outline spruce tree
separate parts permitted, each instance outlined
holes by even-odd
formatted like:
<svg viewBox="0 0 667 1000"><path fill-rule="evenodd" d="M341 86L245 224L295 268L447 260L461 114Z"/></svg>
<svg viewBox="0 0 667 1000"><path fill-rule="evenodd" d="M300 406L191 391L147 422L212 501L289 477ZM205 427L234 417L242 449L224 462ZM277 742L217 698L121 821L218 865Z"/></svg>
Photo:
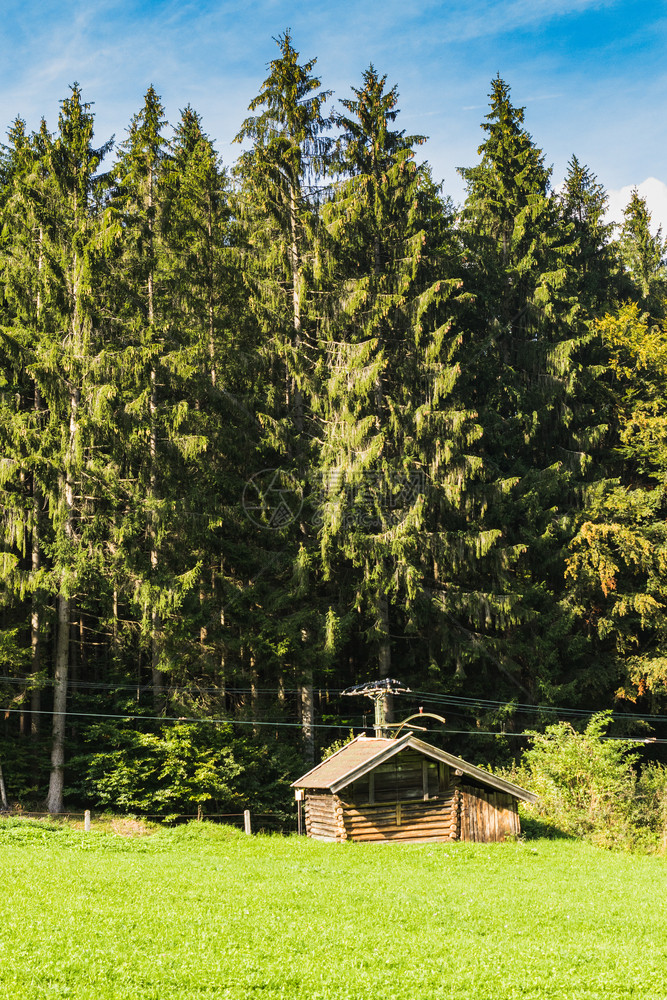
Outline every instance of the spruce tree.
<svg viewBox="0 0 667 1000"><path fill-rule="evenodd" d="M455 466L460 475L461 448L467 432L468 416L461 412L454 394L460 331L456 327L456 254L447 205L441 202L427 166L415 163L415 152L424 139L393 128L397 115L398 93L370 65L353 99L340 101L346 111L335 118L341 130L336 167L342 178L321 214L327 232L329 320L322 334L318 409L320 414L321 542L324 569L345 596L342 606L331 611L347 618L356 606L365 616L367 638L382 676L391 672L391 633L416 631L417 608L427 609L433 596L435 563L440 562L441 586L453 575L443 564L435 538L451 525L451 509L444 497Z"/></svg>
<svg viewBox="0 0 667 1000"><path fill-rule="evenodd" d="M496 595L477 627L480 645L512 684L535 697L567 697L575 653L567 638L569 610L561 605L565 551L569 538L573 490L592 473L589 454L601 432L587 410L578 408L580 352L592 334L577 296L577 275L571 263L578 249L572 223L561 217L543 156L524 127L524 109L513 106L508 85L498 77L492 83L490 112L482 126L486 137L480 148L480 164L461 171L468 187L462 217L468 287L474 300L468 319L473 334L464 375L466 403L477 412L483 432L478 453L484 467L480 493L482 524L499 535L495 548L495 567L484 588Z"/></svg>
<svg viewBox="0 0 667 1000"><path fill-rule="evenodd" d="M164 278L169 324L178 334L181 358L188 358L190 376L178 386L181 397L188 400L192 425L206 439L207 449L199 458L192 455L186 464L182 487L190 511L202 513L191 519L188 536L191 559L195 553L202 567L196 605L191 595L186 612L199 622L198 642L182 643L179 660L205 672L218 687L223 700L226 686L233 686L237 640L228 638L241 628L237 617L223 610L235 596L235 583L248 569L243 554L243 538L249 527L239 503L259 432L253 411L259 365L256 359L255 324L248 318L249 307L239 264L238 224L230 212L230 188L227 175L196 111L188 106L181 114L164 165L165 209L163 231L165 261Z"/></svg>
<svg viewBox="0 0 667 1000"><path fill-rule="evenodd" d="M2 424L4 464L2 480L4 524L8 546L16 551L16 542L24 560L30 550L30 568L22 571L21 562L5 561L4 578L10 593L18 589L31 595L30 635L31 639L31 733L37 735L40 723L40 690L37 678L40 667L40 651L43 623L43 598L39 584L39 571L43 553L40 535L42 495L38 454L42 451L39 429L42 416L41 394L38 381L26 365L27 358L34 356L40 333L42 292L40 281L43 266L44 166L37 137L27 135L24 121L17 117L10 130L6 161L6 184L3 190L4 214L2 255L3 303L5 312L2 362L3 382ZM22 528L16 533L17 520Z"/></svg>
<svg viewBox="0 0 667 1000"><path fill-rule="evenodd" d="M576 156L572 156L562 188L558 196L558 203L561 215L565 222L571 224L575 250L570 262L577 276L578 302L593 319L613 298L615 286L614 278L615 264L610 242L614 224L603 222L609 198L593 172L586 166L580 163Z"/></svg>
<svg viewBox="0 0 667 1000"><path fill-rule="evenodd" d="M40 587L51 589L56 601L51 770L47 806L50 812L61 812L64 776L64 745L70 653L70 625L74 602L91 590L99 567L97 543L101 528L93 513L97 499L104 494L97 430L108 419L106 373L98 362L95 294L100 242L95 210L101 181L96 172L111 143L97 149L93 146L93 114L76 83L62 104L56 135L50 136L45 126L27 142L21 122L12 129L14 171L7 215L11 233L4 257L5 292L14 318L7 335L16 352L17 374L25 383L25 373L30 372L27 394L31 412L21 414L29 433L21 446L22 456L14 446L13 457L17 468L30 477L32 496L26 510L25 525L32 534L31 587L37 596ZM32 623L33 670L37 666L39 615L33 604ZM47 558L43 573L39 568L43 552Z"/></svg>
<svg viewBox="0 0 667 1000"><path fill-rule="evenodd" d="M162 133L165 123L160 99L152 86L146 93L142 110L131 120L128 137L121 147L110 210L117 219L115 254L110 275L115 337L123 350L122 405L125 433L119 464L125 468L124 480L130 483L124 508L119 508L116 528L120 559L118 573L126 578L124 598L138 611L143 635L147 638L155 710L166 710L165 675L173 669L172 633L180 633L177 615L199 575L199 562L182 543L188 511L199 509L192 491L197 481L192 468L208 444L195 412L201 380L209 376L196 367L200 341L193 342L186 316L179 315L179 302L173 300L175 258L169 247L168 216L168 154Z"/></svg>
<svg viewBox="0 0 667 1000"><path fill-rule="evenodd" d="M244 276L249 288L251 304L262 334L262 351L267 373L267 388L261 421L265 429L262 465L275 464L277 476L286 488L303 489L307 472L311 418L312 373L317 321L314 274L317 267L317 209L322 197L321 184L330 145L325 105L329 95L313 72L316 59L300 63L288 30L276 40L281 54L270 63L270 72L249 109L260 113L246 119L235 141L252 141L252 146L241 154L238 167L238 210L245 228ZM272 553L281 587L286 588L286 598L296 585L297 593L286 601L295 613L285 616L285 607L266 612L269 619L275 617L273 645L288 651L283 659L300 677L304 742L309 758L314 752L312 665L314 657L314 609L304 600L303 581L311 535L303 517L281 534L280 552Z"/></svg>
<svg viewBox="0 0 667 1000"><path fill-rule="evenodd" d="M664 304L667 293L667 244L660 226L654 235L651 231L651 216L644 198L634 188L630 201L624 211L624 219L617 241L617 249L625 277L620 293L625 298L633 298L656 317L664 316Z"/></svg>

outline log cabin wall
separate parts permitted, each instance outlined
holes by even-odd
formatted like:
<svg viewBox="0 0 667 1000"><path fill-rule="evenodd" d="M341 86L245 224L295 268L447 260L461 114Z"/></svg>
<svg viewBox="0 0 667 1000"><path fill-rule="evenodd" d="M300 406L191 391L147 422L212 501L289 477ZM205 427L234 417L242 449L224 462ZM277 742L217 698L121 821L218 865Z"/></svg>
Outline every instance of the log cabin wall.
<svg viewBox="0 0 667 1000"><path fill-rule="evenodd" d="M423 842L459 839L459 791L453 788L446 796L431 800L396 801L376 804L362 804L341 800L342 816L347 839L355 841L400 841Z"/></svg>
<svg viewBox="0 0 667 1000"><path fill-rule="evenodd" d="M460 839L465 841L488 842L498 842L520 833L520 825L517 800L509 794L487 790L463 784L461 793Z"/></svg>
<svg viewBox="0 0 667 1000"><path fill-rule="evenodd" d="M329 793L316 794L308 793L305 800L305 822L307 835L315 839L333 841L344 839L341 835L345 832L340 821L340 807L336 809L337 798Z"/></svg>

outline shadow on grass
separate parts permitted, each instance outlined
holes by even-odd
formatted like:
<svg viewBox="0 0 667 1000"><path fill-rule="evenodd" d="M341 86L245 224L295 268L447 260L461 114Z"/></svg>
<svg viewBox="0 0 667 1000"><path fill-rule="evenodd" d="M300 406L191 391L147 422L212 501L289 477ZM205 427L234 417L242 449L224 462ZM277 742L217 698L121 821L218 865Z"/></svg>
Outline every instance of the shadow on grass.
<svg viewBox="0 0 667 1000"><path fill-rule="evenodd" d="M568 840L579 839L572 834L565 831L550 821L532 816L523 815L521 819L521 828L522 834L527 840L538 839L566 839Z"/></svg>

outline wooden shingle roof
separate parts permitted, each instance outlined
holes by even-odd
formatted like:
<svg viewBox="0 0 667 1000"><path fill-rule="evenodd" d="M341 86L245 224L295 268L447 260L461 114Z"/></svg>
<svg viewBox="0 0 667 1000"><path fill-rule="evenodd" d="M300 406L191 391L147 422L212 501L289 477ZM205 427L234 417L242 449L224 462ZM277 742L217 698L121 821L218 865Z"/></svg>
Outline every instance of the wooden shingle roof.
<svg viewBox="0 0 667 1000"><path fill-rule="evenodd" d="M302 777L293 783L292 787L303 787L315 789L331 789L334 785L341 788L340 781L364 765L370 764L372 769L375 765L375 758L385 750L396 746L394 739L378 738L368 738L364 736L360 736L337 751Z"/></svg>
<svg viewBox="0 0 667 1000"><path fill-rule="evenodd" d="M532 793L506 780L481 769L453 755L427 744L409 733L398 739L358 737L292 783L292 787L298 788L327 790L335 794L352 782L362 777L408 747L434 760L445 763L477 782L528 802L535 802L537 797Z"/></svg>

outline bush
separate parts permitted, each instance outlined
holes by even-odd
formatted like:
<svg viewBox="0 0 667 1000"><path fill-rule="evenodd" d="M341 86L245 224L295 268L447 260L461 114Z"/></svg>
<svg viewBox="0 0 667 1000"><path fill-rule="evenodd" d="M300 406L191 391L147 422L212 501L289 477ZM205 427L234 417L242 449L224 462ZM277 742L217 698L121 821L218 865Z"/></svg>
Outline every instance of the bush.
<svg viewBox="0 0 667 1000"><path fill-rule="evenodd" d="M525 751L520 765L511 772L512 779L538 795L538 802L533 806L526 807L526 813L563 833L586 838L602 846L628 847L646 838L639 823L638 792L640 785L634 766L637 762L636 743L630 740L618 740L605 737L611 721L611 712L595 714L582 733L565 721L548 727L544 733L531 733L531 747Z"/></svg>
<svg viewBox="0 0 667 1000"><path fill-rule="evenodd" d="M88 735L96 747L106 744L106 749L82 756L72 763L72 770L80 774L80 786L70 791L94 805L124 811L167 818L192 814L240 812L245 808L277 812L283 820L291 814L291 795L289 787L292 773L299 771L295 751L236 736L229 725L179 722L162 724L156 731L148 732L108 725L92 727Z"/></svg>
<svg viewBox="0 0 667 1000"><path fill-rule="evenodd" d="M667 853L667 770L662 764L652 763L642 768L636 784L632 818L638 844L658 848L661 854Z"/></svg>

